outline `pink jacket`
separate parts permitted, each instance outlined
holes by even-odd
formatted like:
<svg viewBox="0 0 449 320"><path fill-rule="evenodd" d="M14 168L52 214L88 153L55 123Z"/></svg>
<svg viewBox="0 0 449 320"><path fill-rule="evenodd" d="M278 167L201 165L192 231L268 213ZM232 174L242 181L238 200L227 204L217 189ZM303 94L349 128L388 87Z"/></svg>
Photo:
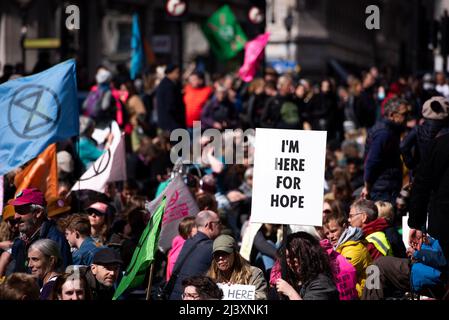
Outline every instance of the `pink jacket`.
<svg viewBox="0 0 449 320"><path fill-rule="evenodd" d="M357 274L356 270L352 264L343 256L339 253L334 250L329 240L328 239L324 239L320 241L321 247L326 251L329 257L331 263L335 281L338 290L340 294L340 300L358 300L358 294L356 289L357 279Z"/></svg>
<svg viewBox="0 0 449 320"><path fill-rule="evenodd" d="M167 262L166 281L168 282L170 278L174 268L175 264L184 244L185 240L179 235L174 238L172 242L172 246L168 253Z"/></svg>
<svg viewBox="0 0 449 320"><path fill-rule="evenodd" d="M333 274L339 294L340 300L358 300L358 294L356 289L357 279L356 271L353 265L344 257L333 249L331 243L326 239L320 241L321 247L325 250L329 257L331 264ZM279 260L276 261L271 271L270 278L270 285L275 287L277 279L281 278L281 269Z"/></svg>

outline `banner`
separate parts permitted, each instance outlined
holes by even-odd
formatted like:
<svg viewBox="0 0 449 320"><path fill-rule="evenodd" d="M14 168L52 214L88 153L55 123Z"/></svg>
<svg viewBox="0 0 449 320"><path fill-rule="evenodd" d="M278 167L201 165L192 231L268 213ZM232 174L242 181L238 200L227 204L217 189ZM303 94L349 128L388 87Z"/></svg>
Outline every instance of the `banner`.
<svg viewBox="0 0 449 320"><path fill-rule="evenodd" d="M92 166L88 168L86 172L82 176L74 185L70 191L85 189L93 190L98 192L105 193L108 182L122 181L126 181L126 160L124 134L122 134L118 125L114 120L111 125L111 131L113 135L113 139L109 148L105 150L102 156L98 158Z"/></svg>
<svg viewBox="0 0 449 320"><path fill-rule="evenodd" d="M157 209L154 213L141 236L138 244L133 254L133 256L129 265L113 296L113 300L115 300L119 297L129 288L133 288L142 284L144 280L148 268L153 260L154 260L157 249L157 245L160 232L161 221L166 203L166 199L164 198Z"/></svg>
<svg viewBox="0 0 449 320"><path fill-rule="evenodd" d="M223 292L223 299L221 300L255 300L255 294L256 290L254 285L244 285L236 284L230 285L222 283L217 283L217 284Z"/></svg>
<svg viewBox="0 0 449 320"><path fill-rule="evenodd" d="M39 155L51 143L64 140L79 134L79 116L76 79L75 60L71 59L37 74L8 81L0 86L0 109L2 113L0 120L0 175L3 175L20 166Z"/></svg>
<svg viewBox="0 0 449 320"><path fill-rule="evenodd" d="M239 75L242 80L246 82L249 82L253 80L257 70L259 64L263 55L263 51L269 40L270 33L267 32L246 43L245 48L245 55L244 62L242 66L239 71Z"/></svg>
<svg viewBox="0 0 449 320"><path fill-rule="evenodd" d="M58 198L58 180L57 167L56 148L56 144L52 144L34 160L29 163L24 169L16 174L14 181L16 188L16 194L27 188L33 187L37 188L44 193L47 203L56 198Z"/></svg>
<svg viewBox="0 0 449 320"><path fill-rule="evenodd" d="M199 211L198 207L195 200L191 194L188 188L184 183L181 176L178 175L171 181L169 183L162 193L154 200L148 206L147 210L152 213L158 206L163 197L166 197L167 203L162 224L161 234L159 242L159 245L165 253L171 246L173 238L178 235L178 227L180 222L184 217L196 215Z"/></svg>
<svg viewBox="0 0 449 320"><path fill-rule="evenodd" d="M226 60L235 57L239 51L243 49L247 39L245 34L239 24L231 9L228 5L224 5L214 13L210 17L202 27L203 32L207 39L213 52L221 60Z"/></svg>
<svg viewBox="0 0 449 320"><path fill-rule="evenodd" d="M257 128L256 133L253 184L251 221L263 223L322 226L322 208L323 204L325 159L326 151L326 131L313 131L274 129L263 129Z"/></svg>

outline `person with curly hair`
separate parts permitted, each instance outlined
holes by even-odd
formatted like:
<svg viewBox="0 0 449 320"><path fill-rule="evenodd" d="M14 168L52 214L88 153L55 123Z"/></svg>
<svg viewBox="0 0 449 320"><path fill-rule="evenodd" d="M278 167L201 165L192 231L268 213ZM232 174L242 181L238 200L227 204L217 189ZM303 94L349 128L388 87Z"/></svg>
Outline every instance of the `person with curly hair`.
<svg viewBox="0 0 449 320"><path fill-rule="evenodd" d="M318 240L311 235L305 232L297 232L287 236L283 259L286 259L287 269L287 273L285 279L279 278L276 282L276 288L278 292L286 296L290 300L339 300L339 293L336 287L332 274L331 266L328 256L321 247Z"/></svg>

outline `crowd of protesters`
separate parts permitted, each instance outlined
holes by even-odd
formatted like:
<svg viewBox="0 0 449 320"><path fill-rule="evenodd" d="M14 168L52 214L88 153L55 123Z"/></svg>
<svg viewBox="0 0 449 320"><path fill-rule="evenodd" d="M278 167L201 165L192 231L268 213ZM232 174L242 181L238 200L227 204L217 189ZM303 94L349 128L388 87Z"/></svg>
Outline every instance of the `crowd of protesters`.
<svg viewBox="0 0 449 320"><path fill-rule="evenodd" d="M206 74L195 67L184 73L177 65L170 64L132 82L122 65L115 72L103 66L98 68L92 88L80 107L80 138L58 143L59 198L48 204L41 189L30 188L16 194L14 178L20 168L6 175L4 181L4 207L0 232L0 299L33 300L110 300L131 259L148 219L145 203L155 198L172 173L170 132L181 127L192 135L195 121L201 121L201 130L213 128L222 132L226 129L271 128L327 131L327 146L322 227L263 225L256 235L248 261L238 253L251 216L251 192L253 184L253 139L242 142L238 131L223 134L224 142L245 143L244 163L230 164L214 152L209 140L201 139L202 160L197 165L185 165L181 174L199 208L199 213L180 222L179 233L169 251L157 253L151 299L222 299L223 293L217 284L255 285L255 299L325 300L400 299L421 296L443 299L448 297L449 219L447 215L449 170L449 86L444 74L389 78L375 68L339 81L329 77L316 83L298 74L279 74L273 69L266 69L263 76L245 84L234 74ZM113 137L108 128L111 121L116 121L126 136L127 181L110 183L105 193L83 190L69 191L82 174L97 160L110 145ZM402 243L402 217L409 215L410 243ZM145 285L123 295L121 299L143 299ZM378 267L380 280L372 282L372 266ZM103 131L107 133L101 137L93 133Z"/></svg>

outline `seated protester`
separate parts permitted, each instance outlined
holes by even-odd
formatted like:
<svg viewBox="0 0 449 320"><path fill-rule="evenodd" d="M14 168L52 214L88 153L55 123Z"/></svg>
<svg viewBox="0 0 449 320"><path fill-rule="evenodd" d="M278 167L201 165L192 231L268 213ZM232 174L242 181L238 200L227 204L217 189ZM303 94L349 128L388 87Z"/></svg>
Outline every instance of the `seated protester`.
<svg viewBox="0 0 449 320"><path fill-rule="evenodd" d="M90 289L88 285L85 276L78 271L78 272L65 273L61 275L56 279L51 296L50 300L92 300Z"/></svg>
<svg viewBox="0 0 449 320"><path fill-rule="evenodd" d="M445 285L442 279L447 279L445 274L447 266L447 262L438 240L425 237L421 248L408 248L407 252L409 259L400 258L387 256L379 258L372 264L379 268L380 276L380 288L372 288L364 287L362 300L380 300L391 296L394 291L400 290L403 294L410 292L419 294L425 289L436 289Z"/></svg>
<svg viewBox="0 0 449 320"><path fill-rule="evenodd" d="M339 294L340 300L357 300L359 297L356 289L357 283L357 272L354 266L342 255L334 250L331 243L328 239L325 239L324 232L322 232L322 228L318 228L318 236L322 238L320 245L327 253L331 264L332 272ZM270 286L275 287L277 279L281 277L281 267L278 259L271 272L270 279ZM308 233L314 235L313 233L306 231Z"/></svg>
<svg viewBox="0 0 449 320"><path fill-rule="evenodd" d="M264 277L262 270L252 266L241 256L237 250L235 239L228 235L220 235L214 240L213 247L213 260L208 275L213 280L218 283L229 284L254 285L256 290L255 295L256 300L267 300L267 283Z"/></svg>
<svg viewBox="0 0 449 320"><path fill-rule="evenodd" d="M170 279L174 266L179 255L181 251L185 241L189 238L193 237L197 232L197 228L195 224L195 216L189 216L184 218L183 218L179 224L178 229L178 235L173 239L171 248L168 253L167 260L166 282Z"/></svg>
<svg viewBox="0 0 449 320"><path fill-rule="evenodd" d="M352 227L362 228L364 236L368 243L367 248L373 260L375 260L382 256L392 256L393 254L392 248L388 238L384 231L389 227L389 223L383 218L378 218L378 210L374 202L366 199L357 199L351 206L348 221Z"/></svg>
<svg viewBox="0 0 449 320"><path fill-rule="evenodd" d="M182 296L182 300L221 300L223 297L223 292L213 280L208 277L204 276L195 276L184 279L182 283L184 290Z"/></svg>
<svg viewBox="0 0 449 320"><path fill-rule="evenodd" d="M89 206L86 210L89 216L88 217L91 227L91 236L97 245L98 246L105 245L109 239L110 225L110 219L108 209L108 204L101 202L95 202Z"/></svg>
<svg viewBox="0 0 449 320"><path fill-rule="evenodd" d="M357 283L356 287L359 297L361 297L366 278L366 268L372 263L372 259L367 249L366 245L367 243L363 236L363 232L360 228L348 227L345 220L344 216L332 213L326 216L324 220L324 233L326 237L330 242L336 252L340 253L344 257L353 265L357 273Z"/></svg>
<svg viewBox="0 0 449 320"><path fill-rule="evenodd" d="M138 207L136 207L129 211L127 215L126 224L124 227L124 238L121 242L120 249L120 254L122 258L124 266L127 266L131 262L133 254L139 242L141 236L144 230L146 225L145 218L147 211ZM109 245L111 247L110 243Z"/></svg>
<svg viewBox="0 0 449 320"><path fill-rule="evenodd" d="M222 229L222 225L219 217L217 213L210 211L200 211L195 218L195 223L198 230L195 236L186 240L175 264L173 272L170 281L173 285L166 293L170 300L180 300L182 293L182 281L190 276L204 275L209 269L213 259L213 240L220 235ZM176 277L173 275L177 273Z"/></svg>
<svg viewBox="0 0 449 320"><path fill-rule="evenodd" d="M359 296L357 290L357 271L353 265L341 254L334 250L331 243L328 239L324 239L320 241L321 247L325 250L329 257L331 264L333 274L337 288L339 292L339 296L340 300L358 300Z"/></svg>
<svg viewBox="0 0 449 320"><path fill-rule="evenodd" d="M27 267L26 262L28 250L31 244L40 239L50 239L55 241L58 245L58 249L63 262L63 268L72 264L72 256L70 251L70 247L63 233L59 231L55 221L47 219L47 209L44 195L38 188L27 188L17 194L13 202L10 204L14 206L15 215L14 218L18 225L20 236L14 240L11 252L13 267L13 272L27 272Z"/></svg>
<svg viewBox="0 0 449 320"><path fill-rule="evenodd" d="M3 283L0 284L0 300L39 300L40 293L39 291L39 287L33 276L28 274L22 273L13 273L6 278Z"/></svg>
<svg viewBox="0 0 449 320"><path fill-rule="evenodd" d="M33 243L28 250L28 266L31 271L31 273L38 281L41 287L40 292L40 300L49 300L55 281L59 274L59 270L62 265L62 260L58 245L55 241L48 239L42 239Z"/></svg>
<svg viewBox="0 0 449 320"><path fill-rule="evenodd" d="M94 240L90 236L91 228L89 220L86 216L84 216L77 214L75 214L68 217L65 223L65 236L71 247L77 249L72 252L72 259L74 265L83 265L90 266L92 262L93 256L99 248L96 244Z"/></svg>
<svg viewBox="0 0 449 320"><path fill-rule="evenodd" d="M276 288L278 292L286 296L291 300L339 300L339 293L333 279L332 271L328 256L321 247L318 240L311 235L305 232L297 232L287 236L285 251L285 256L287 267L287 279L283 279L279 278L276 282Z"/></svg>
<svg viewBox="0 0 449 320"><path fill-rule="evenodd" d="M375 203L376 207L377 205L379 218L383 218L390 224L384 231L387 238L391 246L393 256L402 258L406 258L406 249L403 242L402 238L398 232L397 228L393 225L394 221L394 213L392 204L388 202L380 201L376 201Z"/></svg>
<svg viewBox="0 0 449 320"><path fill-rule="evenodd" d="M122 261L120 256L113 248L102 248L94 254L91 266L86 273L86 278L92 294L93 300L112 300L115 291L115 287L119 274L120 269L122 265Z"/></svg>

